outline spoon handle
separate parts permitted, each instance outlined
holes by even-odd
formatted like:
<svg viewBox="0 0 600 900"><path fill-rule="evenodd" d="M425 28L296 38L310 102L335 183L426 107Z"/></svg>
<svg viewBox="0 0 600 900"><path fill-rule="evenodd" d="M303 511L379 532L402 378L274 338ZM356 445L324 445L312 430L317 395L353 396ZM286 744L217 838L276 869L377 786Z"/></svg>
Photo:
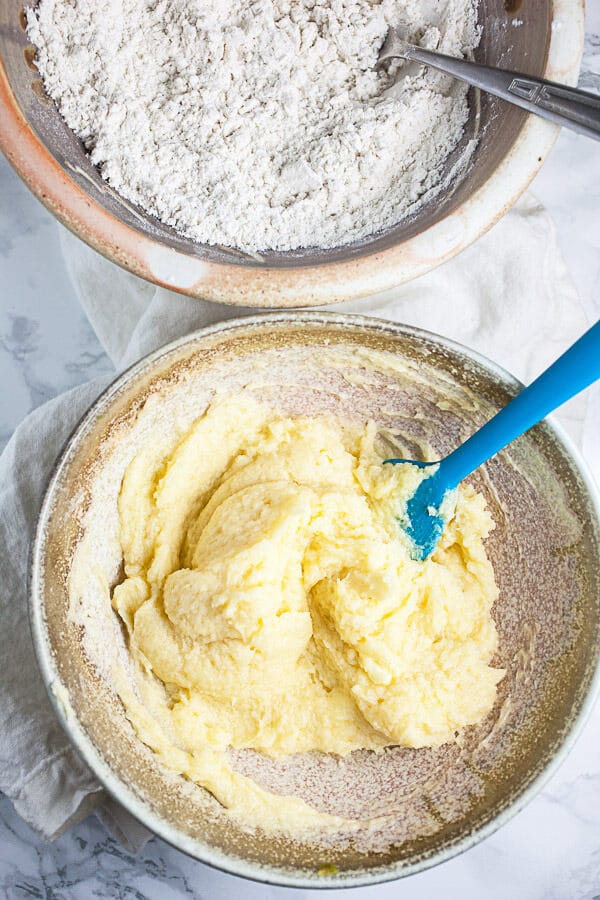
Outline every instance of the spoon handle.
<svg viewBox="0 0 600 900"><path fill-rule="evenodd" d="M442 71L535 114L600 141L600 96L585 91L515 72L491 67L406 44L406 50L399 55L406 59L412 59Z"/></svg>
<svg viewBox="0 0 600 900"><path fill-rule="evenodd" d="M449 487L454 487L482 464L558 407L600 378L600 321L598 321L530 385L522 390L515 398L480 429L442 461L440 468L443 472L443 481Z"/></svg>

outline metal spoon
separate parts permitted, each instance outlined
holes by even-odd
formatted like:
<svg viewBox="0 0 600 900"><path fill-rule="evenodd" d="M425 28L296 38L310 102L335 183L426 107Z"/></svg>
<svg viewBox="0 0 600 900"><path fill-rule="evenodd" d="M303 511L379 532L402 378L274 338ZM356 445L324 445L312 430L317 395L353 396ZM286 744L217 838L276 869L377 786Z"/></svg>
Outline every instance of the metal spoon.
<svg viewBox="0 0 600 900"><path fill-rule="evenodd" d="M405 518L400 521L412 544L412 558L424 561L434 550L445 528L445 516L440 510L445 500L458 484L481 465L559 406L600 378L600 321L598 321L557 360L528 387L523 389L512 401L447 457L436 464L396 458L385 460L384 464L410 463L420 467L438 466L437 470L422 481L408 502Z"/></svg>
<svg viewBox="0 0 600 900"><path fill-rule="evenodd" d="M600 141L600 96L584 91L533 77L464 60L419 47L404 40L397 29L390 28L378 58L379 63L396 58L400 58L430 66L488 92L526 110L592 138Z"/></svg>

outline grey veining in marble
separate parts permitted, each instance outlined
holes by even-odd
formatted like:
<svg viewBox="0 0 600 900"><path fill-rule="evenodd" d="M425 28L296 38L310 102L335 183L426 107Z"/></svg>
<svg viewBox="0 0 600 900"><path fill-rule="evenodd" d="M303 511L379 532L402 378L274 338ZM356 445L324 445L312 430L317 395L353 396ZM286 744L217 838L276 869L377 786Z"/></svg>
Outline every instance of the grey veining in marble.
<svg viewBox="0 0 600 900"><path fill-rule="evenodd" d="M404 881L350 893L359 900L423 900L438 896L455 900L600 900L600 709L596 710L567 761L532 803L490 839L444 865ZM60 256L57 225L1 159L0 172L0 448L26 413L47 399L87 379L112 371L111 366L79 307ZM13 900L81 900L113 898L144 900L271 898L316 896L316 892L295 892L243 882L198 864L156 838L136 857L128 856L93 816L50 845L38 839L3 797L0 801L0 896ZM532 188L552 213L564 255L591 320L600 316L600 144L564 132ZM600 92L600 0L589 0L586 47L580 86ZM333 891L327 896L338 897L343 892Z"/></svg>
<svg viewBox="0 0 600 900"><path fill-rule="evenodd" d="M57 225L52 217L23 185L4 159L0 157L0 382L0 448L5 444L14 428L27 412L54 396L92 377L111 372L112 368L79 305L62 260Z"/></svg>

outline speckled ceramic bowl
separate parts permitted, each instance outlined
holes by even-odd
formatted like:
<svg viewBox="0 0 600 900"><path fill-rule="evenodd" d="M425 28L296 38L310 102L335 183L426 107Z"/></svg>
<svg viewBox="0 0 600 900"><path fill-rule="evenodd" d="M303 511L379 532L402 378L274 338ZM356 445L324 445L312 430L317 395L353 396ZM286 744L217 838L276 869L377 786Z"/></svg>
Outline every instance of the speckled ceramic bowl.
<svg viewBox="0 0 600 900"><path fill-rule="evenodd" d="M448 161L447 172L456 164L469 140L476 137L479 142L466 170L451 183L451 187L397 226L362 242L328 251L265 253L260 259L225 249L192 243L115 194L101 178L43 90L24 28L23 0L0 0L0 147L26 183L58 219L105 256L146 279L190 295L224 303L260 307L292 307L330 303L387 289L425 272L454 256L486 231L519 197L543 162L557 134L556 127L492 97L470 93L471 114L460 146ZM572 84L576 82L583 45L583 0L479 0L482 40L476 56L481 61Z"/></svg>
<svg viewBox="0 0 600 900"><path fill-rule="evenodd" d="M390 748L383 755L359 751L342 762L324 754L306 754L275 763L250 751L234 754L233 765L276 793L296 793L321 810L377 821L355 832L309 840L293 834L287 836L245 831L205 790L164 769L134 734L105 672L106 659L124 640L106 593L97 593L94 583L114 584L121 576L121 553L104 552L116 528L118 491L125 466L141 440L148 440L148 415L192 420L203 412L216 387L233 392L251 381L260 396L291 412L333 413L363 422L371 416L380 426L402 434L406 449L425 437L442 455L507 402L520 384L497 366L454 343L415 329L364 317L283 313L222 323L191 334L143 359L113 383L82 419L56 465L41 510L32 555L30 597L33 635L40 667L60 721L79 752L109 792L150 829L199 860L240 875L273 883L309 887L353 886L397 878L448 859L493 832L533 796L570 748L597 689L600 634L600 499L577 453L555 424L542 423L485 466L472 479L485 494L497 526L486 543L501 592L493 612L499 634L499 651L493 663L507 669L493 711L479 726L465 730L457 742L437 749ZM77 545L84 533L97 542L96 565L75 612L69 605L67 586ZM398 359L408 368L409 376L395 368Z"/></svg>

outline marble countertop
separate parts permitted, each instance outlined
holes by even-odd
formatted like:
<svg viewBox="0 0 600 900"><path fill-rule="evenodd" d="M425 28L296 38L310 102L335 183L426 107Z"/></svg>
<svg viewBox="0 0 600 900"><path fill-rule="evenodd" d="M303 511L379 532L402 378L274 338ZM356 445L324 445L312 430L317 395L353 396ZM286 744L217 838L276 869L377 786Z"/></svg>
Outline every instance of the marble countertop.
<svg viewBox="0 0 600 900"><path fill-rule="evenodd" d="M567 760L534 801L493 836L461 856L412 878L376 887L359 889L347 896L372 900L444 897L450 900L600 900L600 711L597 707ZM0 384L0 450L20 420L34 407L80 382L113 371L80 307L61 258L58 225L0 158ZM8 800L0 796L0 894L10 900L36 898L51 900L87 900L92 897L173 900L177 898L281 898L290 891L243 881L200 865L155 837L137 857L130 856L109 836L95 817L90 817L52 844L45 844L19 819ZM600 316L600 144L564 132L532 188L554 217L562 250L591 320ZM600 92L600 2L591 0L588 10L586 48L580 85ZM296 891L295 897L317 897L317 891ZM341 896L342 891L330 891L328 897Z"/></svg>

